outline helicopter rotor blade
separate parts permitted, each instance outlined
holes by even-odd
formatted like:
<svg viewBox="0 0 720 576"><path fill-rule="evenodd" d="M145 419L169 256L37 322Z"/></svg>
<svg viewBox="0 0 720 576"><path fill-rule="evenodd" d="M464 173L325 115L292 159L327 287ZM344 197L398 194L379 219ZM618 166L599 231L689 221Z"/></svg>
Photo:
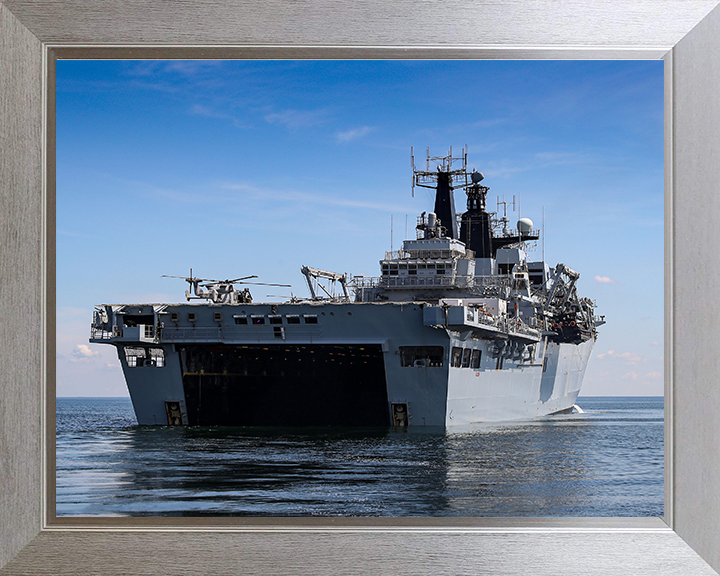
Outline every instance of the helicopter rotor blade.
<svg viewBox="0 0 720 576"><path fill-rule="evenodd" d="M237 283L244 280L252 278L258 278L258 276L256 275L252 275L250 276L238 278L231 280L225 280L224 283L228 283L232 284L233 283Z"/></svg>
<svg viewBox="0 0 720 576"><path fill-rule="evenodd" d="M219 282L215 280L196 278L192 276L188 277L169 275L163 275L160 277L165 277L182 279L186 281L191 283L194 282Z"/></svg>
<svg viewBox="0 0 720 576"><path fill-rule="evenodd" d="M291 285L280 284L268 283L247 282L246 282L237 282L241 284L262 285L266 286L285 287L291 287Z"/></svg>

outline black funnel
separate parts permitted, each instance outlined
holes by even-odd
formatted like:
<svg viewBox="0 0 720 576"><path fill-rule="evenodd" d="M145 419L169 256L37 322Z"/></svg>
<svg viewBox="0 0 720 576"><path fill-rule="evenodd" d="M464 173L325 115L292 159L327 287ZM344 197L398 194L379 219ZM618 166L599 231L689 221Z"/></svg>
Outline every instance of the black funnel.
<svg viewBox="0 0 720 576"><path fill-rule="evenodd" d="M451 184L451 176L448 172L438 171L435 205L434 210L436 215L440 220L442 225L446 230L446 236L458 239L458 234L455 207L453 191Z"/></svg>

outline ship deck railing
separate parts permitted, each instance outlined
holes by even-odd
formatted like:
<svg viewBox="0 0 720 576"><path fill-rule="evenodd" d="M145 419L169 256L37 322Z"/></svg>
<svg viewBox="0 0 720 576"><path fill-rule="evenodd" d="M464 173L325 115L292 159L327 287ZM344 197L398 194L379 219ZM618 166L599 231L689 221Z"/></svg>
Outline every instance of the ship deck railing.
<svg viewBox="0 0 720 576"><path fill-rule="evenodd" d="M282 342L288 339L295 341L311 341L318 338L321 334L318 327L311 327L293 326L291 331L284 329L280 332L275 332L274 326L235 327L226 326L222 327L163 327L158 334L158 343L184 343L207 342L234 343L249 344L272 341Z"/></svg>
<svg viewBox="0 0 720 576"><path fill-rule="evenodd" d="M104 330L96 327L92 325L90 335L90 340L109 340L117 336L111 331Z"/></svg>
<svg viewBox="0 0 720 576"><path fill-rule="evenodd" d="M402 249L385 252L385 260L430 259L439 259L464 258L473 259L475 255L474 251L468 249L462 250L453 249L449 250L431 249L426 250L412 249L408 250Z"/></svg>
<svg viewBox="0 0 720 576"><path fill-rule="evenodd" d="M466 275L462 276L411 276L391 276L354 278L353 283L356 288L404 288L427 287L468 288L503 287L510 287L512 280L510 276L501 275L483 276Z"/></svg>

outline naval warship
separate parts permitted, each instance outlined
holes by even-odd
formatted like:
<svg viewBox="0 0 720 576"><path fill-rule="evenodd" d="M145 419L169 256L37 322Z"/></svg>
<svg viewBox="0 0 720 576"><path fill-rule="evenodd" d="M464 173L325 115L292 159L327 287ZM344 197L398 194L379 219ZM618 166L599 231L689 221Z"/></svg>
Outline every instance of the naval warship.
<svg viewBox="0 0 720 576"><path fill-rule="evenodd" d="M413 186L435 189L434 211L418 216L415 239L405 240L399 250L386 252L377 277L354 276L302 266L310 296L279 303L255 303L246 285L253 276L219 281L188 276L185 303L110 304L95 306L89 342L115 345L139 425L232 426L435 426L449 428L480 423L533 418L573 411L602 318L594 314L595 302L577 294L578 272L563 263L553 266L528 258L529 247L536 246L539 234L530 219L522 218L510 229L506 203L489 213L487 206L488 189L480 172L467 170L467 149L456 159L451 150L447 156L431 157L428 151L424 169L418 169L412 156ZM467 210L457 216L453 191L462 189L467 197Z"/></svg>

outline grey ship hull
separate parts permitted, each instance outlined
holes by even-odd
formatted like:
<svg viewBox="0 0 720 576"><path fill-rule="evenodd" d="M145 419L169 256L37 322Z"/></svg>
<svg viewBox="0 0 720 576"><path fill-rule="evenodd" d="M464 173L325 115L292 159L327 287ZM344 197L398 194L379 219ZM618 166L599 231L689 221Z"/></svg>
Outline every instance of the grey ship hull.
<svg viewBox="0 0 720 576"><path fill-rule="evenodd" d="M532 418L570 410L575 403L595 340L591 338L574 343L553 341L552 334L505 334L506 347L497 349L498 334L469 317L464 306L446 308L411 302L359 303L217 304L123 305L126 320L129 312L148 322L110 332L95 327L91 341L116 345L139 425L203 425L380 426L399 425L456 427L476 423ZM105 328L116 322L111 318Z"/></svg>

